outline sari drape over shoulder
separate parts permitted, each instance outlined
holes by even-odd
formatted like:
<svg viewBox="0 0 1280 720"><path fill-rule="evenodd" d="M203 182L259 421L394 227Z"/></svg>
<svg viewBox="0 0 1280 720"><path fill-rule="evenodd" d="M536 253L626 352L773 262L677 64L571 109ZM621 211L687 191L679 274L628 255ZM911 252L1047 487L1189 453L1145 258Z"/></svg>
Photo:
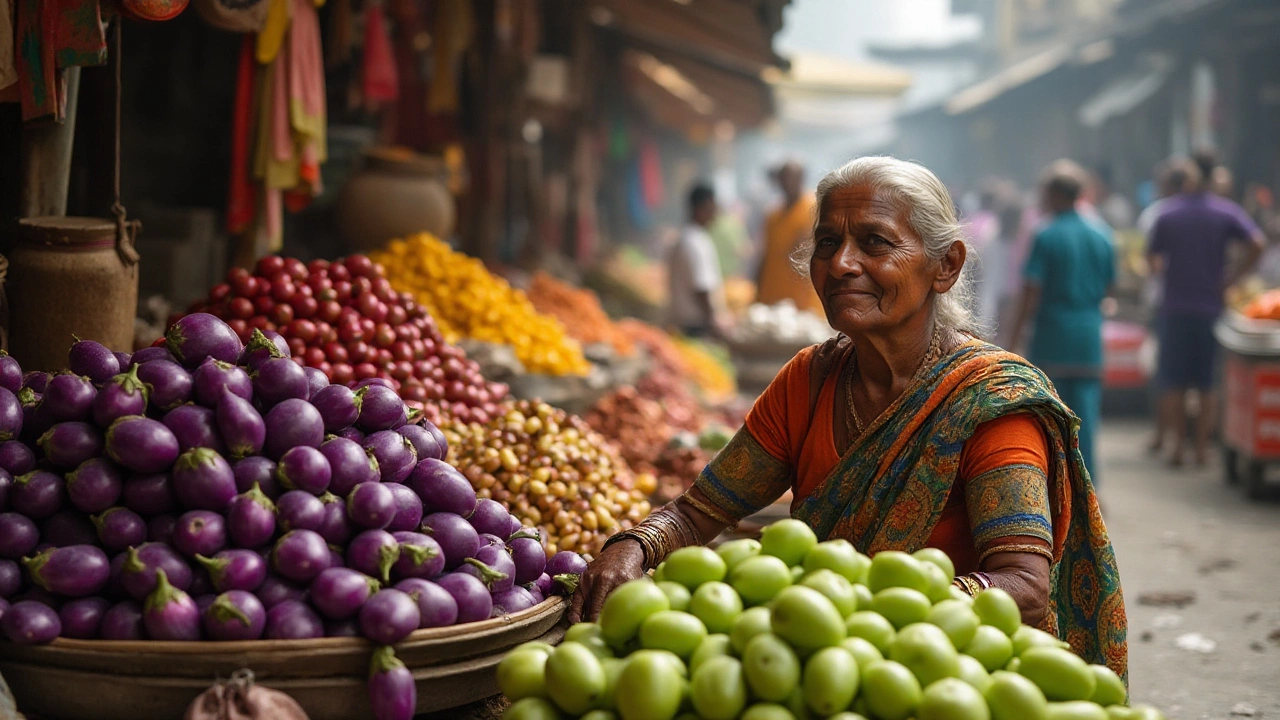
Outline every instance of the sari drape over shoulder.
<svg viewBox="0 0 1280 720"><path fill-rule="evenodd" d="M1047 476L1052 526L1052 554L1049 610L1041 627L1057 634L1088 662L1105 664L1127 678L1126 617L1116 561L1078 445L1078 419L1061 403L1045 375L1021 358L989 344L974 340L961 346L918 378L906 392L849 447L826 479L792 505L792 515L810 525L821 539L845 538L867 554L889 549L912 552L924 547L943 512L956 480L962 449L979 425L1016 412L1029 414L1040 424L1050 449ZM780 463L748 438L730 445L698 481L698 487L713 501L738 514L780 490L730 482L730 475L752 478L752 468ZM1005 499L994 497L982 501L1000 505ZM1006 520L1017 526L1017 516Z"/></svg>

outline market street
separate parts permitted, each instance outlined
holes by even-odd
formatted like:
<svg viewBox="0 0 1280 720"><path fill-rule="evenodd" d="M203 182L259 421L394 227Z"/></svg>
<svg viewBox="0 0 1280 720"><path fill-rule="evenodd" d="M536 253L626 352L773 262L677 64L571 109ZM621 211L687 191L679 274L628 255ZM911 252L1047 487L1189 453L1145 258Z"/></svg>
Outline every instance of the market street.
<svg viewBox="0 0 1280 720"><path fill-rule="evenodd" d="M1171 469L1145 454L1149 428L1139 421L1108 421L1099 434L1104 475L1100 497L1121 567L1129 619L1131 691L1134 702L1149 702L1165 710L1169 717L1187 720L1280 716L1280 539L1280 501L1249 502L1238 488L1227 487L1216 459L1206 470ZM1186 593L1194 593L1194 601L1181 607L1144 605L1144 595ZM1193 632L1217 646L1202 654L1178 645L1195 646Z"/></svg>

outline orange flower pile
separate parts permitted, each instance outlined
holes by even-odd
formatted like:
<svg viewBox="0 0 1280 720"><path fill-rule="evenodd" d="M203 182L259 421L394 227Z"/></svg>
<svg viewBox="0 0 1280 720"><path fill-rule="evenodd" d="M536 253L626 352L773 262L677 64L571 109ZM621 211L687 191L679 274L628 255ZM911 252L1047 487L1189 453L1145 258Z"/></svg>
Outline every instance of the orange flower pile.
<svg viewBox="0 0 1280 720"><path fill-rule="evenodd" d="M620 356L634 355L634 342L618 328L604 311L597 295L590 290L577 288L559 280L544 272L538 272L533 278L527 294L534 307L539 313L557 318L566 328L571 336L585 346L602 343L612 346Z"/></svg>

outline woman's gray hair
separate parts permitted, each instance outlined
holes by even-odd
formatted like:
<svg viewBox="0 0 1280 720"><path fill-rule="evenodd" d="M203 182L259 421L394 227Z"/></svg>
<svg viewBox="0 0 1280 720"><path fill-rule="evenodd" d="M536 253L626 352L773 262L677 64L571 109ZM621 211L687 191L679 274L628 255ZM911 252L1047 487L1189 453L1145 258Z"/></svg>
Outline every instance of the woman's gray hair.
<svg viewBox="0 0 1280 720"><path fill-rule="evenodd" d="M827 174L816 186L816 214L834 191L858 185L869 185L907 213L910 227L922 240L926 254L934 261L944 256L955 242L967 243L963 227L957 216L954 203L946 187L931 171L919 164L886 156L867 156L854 159ZM949 291L937 296L937 320L943 327L983 335L989 330L972 312L974 300L971 263L976 259L971 251L958 279ZM813 239L811 235L795 249L792 258L798 270L807 275L814 248Z"/></svg>

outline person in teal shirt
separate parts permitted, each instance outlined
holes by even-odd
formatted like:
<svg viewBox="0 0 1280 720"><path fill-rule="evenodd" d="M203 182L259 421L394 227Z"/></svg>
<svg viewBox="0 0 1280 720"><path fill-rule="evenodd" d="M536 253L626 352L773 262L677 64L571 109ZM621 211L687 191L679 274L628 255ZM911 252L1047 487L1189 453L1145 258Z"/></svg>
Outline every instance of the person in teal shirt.
<svg viewBox="0 0 1280 720"><path fill-rule="evenodd" d="M1095 434L1101 418L1104 301L1109 297L1115 277L1115 254L1109 229L1098 217L1084 217L1077 208L1086 177L1082 168L1069 161L1058 161L1050 166L1043 181L1041 200L1051 217L1036 233L1023 271L1024 288L1013 336L1016 349L1025 326L1034 319L1034 327L1026 357L1048 375L1063 402L1082 420L1078 438L1086 466L1095 481Z"/></svg>

